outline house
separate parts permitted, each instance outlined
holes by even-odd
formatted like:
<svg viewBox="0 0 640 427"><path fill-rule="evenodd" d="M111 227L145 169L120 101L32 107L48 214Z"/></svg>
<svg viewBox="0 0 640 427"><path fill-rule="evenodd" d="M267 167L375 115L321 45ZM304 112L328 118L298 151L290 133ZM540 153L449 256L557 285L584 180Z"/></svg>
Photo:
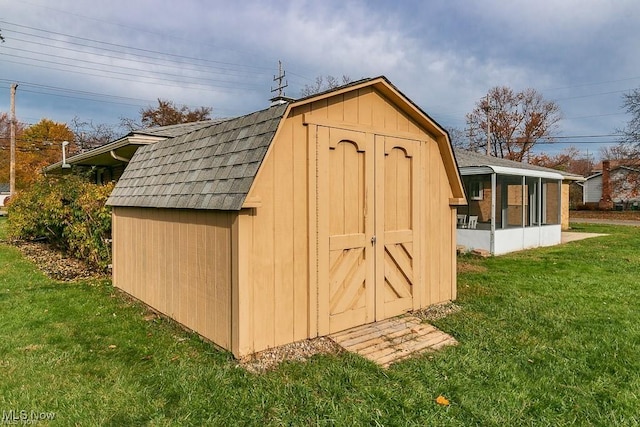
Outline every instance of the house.
<svg viewBox="0 0 640 427"><path fill-rule="evenodd" d="M496 255L524 249L558 244L561 240L561 230L569 228L569 182L584 180L581 176L542 167L484 155L456 148L455 153L469 204L458 209L458 218L457 243L469 249L482 249Z"/></svg>
<svg viewBox="0 0 640 427"><path fill-rule="evenodd" d="M467 202L447 133L384 77L361 80L329 91L239 117L214 123L183 135L140 147L132 158L109 199L113 217L113 281L116 286L240 357L268 348L351 328L456 298L456 207Z"/></svg>
<svg viewBox="0 0 640 427"><path fill-rule="evenodd" d="M5 203L10 196L10 184L8 183L0 183L0 208L3 208L5 205Z"/></svg>
<svg viewBox="0 0 640 427"><path fill-rule="evenodd" d="M173 138L209 126L218 120L179 124L133 131L123 137L104 145L88 151L76 154L67 158L65 163L60 161L44 168L44 174L53 175L82 172L90 175L94 183L100 184L118 180L124 171L128 163L139 148L169 138Z"/></svg>
<svg viewBox="0 0 640 427"><path fill-rule="evenodd" d="M593 174L587 177L583 185L583 204L595 206L601 209L611 209L615 206L622 208L630 208L637 209L640 202L640 160L621 161L611 160L605 160L596 169Z"/></svg>

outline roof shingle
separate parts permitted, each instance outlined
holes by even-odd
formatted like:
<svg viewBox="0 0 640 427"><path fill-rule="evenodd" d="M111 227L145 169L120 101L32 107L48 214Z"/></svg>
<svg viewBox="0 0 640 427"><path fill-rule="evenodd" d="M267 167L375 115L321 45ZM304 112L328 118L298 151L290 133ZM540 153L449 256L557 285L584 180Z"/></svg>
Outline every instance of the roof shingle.
<svg viewBox="0 0 640 427"><path fill-rule="evenodd" d="M194 124L192 131L139 149L131 160L112 193L107 203L112 206L147 207L159 208L163 207L218 210L240 210L286 109L286 104L276 106L241 117L224 121L208 122L201 126ZM184 125L179 129L184 130Z"/></svg>

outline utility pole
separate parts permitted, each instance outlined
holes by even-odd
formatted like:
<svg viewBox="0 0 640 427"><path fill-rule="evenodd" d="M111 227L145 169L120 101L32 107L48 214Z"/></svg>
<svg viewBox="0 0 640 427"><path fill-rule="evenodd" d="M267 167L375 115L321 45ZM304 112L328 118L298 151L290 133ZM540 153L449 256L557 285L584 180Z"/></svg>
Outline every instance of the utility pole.
<svg viewBox="0 0 640 427"><path fill-rule="evenodd" d="M16 127L15 104L15 100L16 90L19 85L15 83L11 85L10 113L11 114L10 123L10 198L15 194L15 165L16 161L15 157L16 153Z"/></svg>
<svg viewBox="0 0 640 427"><path fill-rule="evenodd" d="M490 117L490 113L491 109L490 102L489 93L487 93L486 100L487 105L486 106L487 128L487 140L486 155L489 156L491 155L491 149L490 142L491 138Z"/></svg>

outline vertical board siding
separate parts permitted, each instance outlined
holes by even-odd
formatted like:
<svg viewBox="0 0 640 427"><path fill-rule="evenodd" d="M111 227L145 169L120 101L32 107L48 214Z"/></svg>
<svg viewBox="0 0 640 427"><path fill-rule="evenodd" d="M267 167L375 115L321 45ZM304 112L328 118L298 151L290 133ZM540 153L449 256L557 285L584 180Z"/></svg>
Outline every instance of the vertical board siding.
<svg viewBox="0 0 640 427"><path fill-rule="evenodd" d="M278 320L275 328L274 339L276 343L287 343L293 341L294 331L294 279L293 275L294 269L294 241L293 218L294 214L293 167L293 134L291 122L286 122L280 134L278 149L273 151L274 169L274 192L274 204L278 218L275 222L274 228L275 236L278 236L278 244L274 245L275 268L274 273L274 295L279 295L274 300L274 312Z"/></svg>
<svg viewBox="0 0 640 427"><path fill-rule="evenodd" d="M307 193L308 187L307 179L309 158L307 136L307 128L301 124L302 116L288 120L292 127L292 159L293 163L291 180L293 185L293 216L292 220L293 264L292 278L293 282L293 340L297 341L312 336L309 332L310 303L309 298L309 252L308 244L309 240L308 217L310 206L310 200ZM304 113L308 109L303 109Z"/></svg>
<svg viewBox="0 0 640 427"><path fill-rule="evenodd" d="M276 287L275 278L275 246L278 242L275 235L275 224L278 218L274 201L274 172L275 166L274 153L279 147L275 145L270 156L265 160L261 168L260 180L256 184L256 191L250 194L255 194L260 198L262 206L256 209L256 214L253 218L253 243L251 261L253 268L253 298L256 302L255 307L253 330L253 340L255 352L275 346L275 324L276 320L275 305L275 299L281 297L275 294Z"/></svg>
<svg viewBox="0 0 640 427"><path fill-rule="evenodd" d="M268 156L261 167L259 176L248 197L257 197L261 203L251 218L251 242L248 242L252 275L251 289L255 305L249 339L254 352L313 336L314 332L309 329L309 308L310 304L309 287L309 252L308 218L309 212L307 128L302 125L302 114L292 114L282 126Z"/></svg>
<svg viewBox="0 0 640 427"><path fill-rule="evenodd" d="M234 213L227 212L129 208L113 207L114 253L114 285L214 342L224 348L230 349L231 343L231 294L231 224Z"/></svg>
<svg viewBox="0 0 640 427"><path fill-rule="evenodd" d="M317 272L318 250L322 250L322 243L316 240L323 222L316 214L324 208L317 206L318 196L315 191L326 191L343 204L339 208L344 215L348 211L363 212L365 202L354 195L352 187L344 185L333 188L320 188L325 180L318 181L316 141L316 127L302 125L305 113L321 119L364 126L371 137L379 130L388 135L397 132L414 135L421 142L415 146L421 152L416 163L398 171L390 171L394 180L407 181L410 168L420 168L419 200L412 212L403 212L411 207L408 198L409 188L394 195L395 199L387 201L390 212L387 221L396 228L408 228L414 225L420 232L417 242L419 257L416 261L421 285L414 307L423 307L452 298L452 282L455 278L455 268L452 209L449 205L450 188L442 157L435 139L406 114L373 88L369 87L311 103L294 109L282 124L248 196L261 202L249 219L250 237L240 233L250 255L251 275L250 289L254 308L250 326L244 329L253 352L317 335L324 328L318 324L321 314L317 311L326 310L317 299L319 287L325 285L329 272ZM364 218L342 215L338 223L330 213L325 217L327 233L331 230L337 234L348 234L364 228ZM364 164L346 168L339 161L328 165L335 182L352 182L359 187ZM398 156L397 164L410 163L395 151L391 156ZM354 148L343 145L344 155Z"/></svg>

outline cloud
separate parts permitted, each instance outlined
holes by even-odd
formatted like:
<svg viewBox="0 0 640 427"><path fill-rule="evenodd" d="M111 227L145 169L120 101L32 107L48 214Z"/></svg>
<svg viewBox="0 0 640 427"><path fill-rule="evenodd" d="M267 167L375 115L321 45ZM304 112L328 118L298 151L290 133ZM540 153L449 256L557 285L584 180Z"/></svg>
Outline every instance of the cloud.
<svg viewBox="0 0 640 427"><path fill-rule="evenodd" d="M283 60L289 83L287 94L295 97L319 75L349 76L355 79L383 74L442 124L464 127L464 116L491 86L507 85L517 90L532 87L552 99L559 99L567 119L565 132L609 132L622 124L625 116L608 116L619 109L621 90L640 86L640 58L637 54L637 21L640 5L637 1L515 1L453 2L446 0L389 2L378 0L345 2L336 0L283 2L269 1L225 2L192 1L178 2L142 0L133 2L120 0L96 3L89 8L79 0L61 0L53 6L41 0L28 0L3 4L3 20L47 31L73 35L81 40L48 33L47 47L39 47L36 61L22 60L28 66L4 62L0 74L0 89L13 79L129 98L132 104L163 98L193 106L213 106L215 115L228 116L241 114L267 106L278 60ZM95 121L114 123L120 115L135 115L138 108L104 102L87 104L79 100L22 92L23 103L31 95L29 115L53 115L55 120L69 120L73 115L92 114ZM37 59L74 63L75 68L46 64ZM17 46L13 39L0 46L0 55ZM17 28L0 23L6 37ZM0 97L0 111L6 110L5 100ZM19 47L37 50L34 46L21 43ZM587 120L576 118L585 116L598 116ZM79 67L96 67L101 71Z"/></svg>

